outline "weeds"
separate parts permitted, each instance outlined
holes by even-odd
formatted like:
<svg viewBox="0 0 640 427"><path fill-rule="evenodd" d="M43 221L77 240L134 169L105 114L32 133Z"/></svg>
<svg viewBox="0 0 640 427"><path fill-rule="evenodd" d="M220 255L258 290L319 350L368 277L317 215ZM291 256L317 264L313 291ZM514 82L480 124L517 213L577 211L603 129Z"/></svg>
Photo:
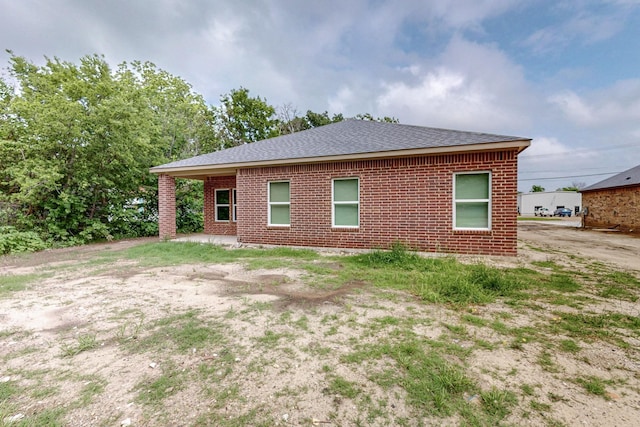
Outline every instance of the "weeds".
<svg viewBox="0 0 640 427"><path fill-rule="evenodd" d="M576 382L584 387L584 388L588 393L600 396L608 400L608 398L606 394L605 381L601 379L594 376L590 376L586 377L581 377L576 379Z"/></svg>
<svg viewBox="0 0 640 427"><path fill-rule="evenodd" d="M167 362L162 373L158 378L152 379L145 379L134 388L139 391L135 401L145 405L156 406L161 406L163 401L168 397L173 395L183 388L186 380L186 376L184 372L176 368L173 363Z"/></svg>
<svg viewBox="0 0 640 427"><path fill-rule="evenodd" d="M339 395L348 398L353 399L361 393L360 388L356 384L345 379L339 376L333 376L330 381L329 385L326 390L327 394L328 393Z"/></svg>
<svg viewBox="0 0 640 427"><path fill-rule="evenodd" d="M62 346L62 352L64 357L71 357L76 355L82 352L87 351L93 349L97 347L96 334L85 334L77 336L77 342L73 344L68 344L64 343Z"/></svg>
<svg viewBox="0 0 640 427"><path fill-rule="evenodd" d="M129 341L127 345L130 350L136 352L142 352L150 350L166 350L168 344L172 344L180 352L184 353L193 349L200 349L212 344L219 345L224 344L225 340L221 324L215 324L201 320L197 316L197 311L189 311L185 313L167 317L151 323L148 327L152 332L150 334L133 341Z"/></svg>
<svg viewBox="0 0 640 427"><path fill-rule="evenodd" d="M144 321L144 313L139 313L139 317L137 322L133 322L127 321L120 326L117 331L116 338L119 342L123 343L129 340L138 338Z"/></svg>
<svg viewBox="0 0 640 427"><path fill-rule="evenodd" d="M485 391L480 394L483 404L484 411L491 416L498 419L502 419L511 412L512 407L517 404L517 397L513 392L500 390L493 388L491 390Z"/></svg>
<svg viewBox="0 0 640 427"><path fill-rule="evenodd" d="M425 258L409 251L400 244L396 244L388 251L375 251L346 258L345 263L352 268L346 270L352 275L362 278L379 287L406 290L429 302L464 304L493 302L497 297L512 295L522 288L522 284L515 276L498 269L479 264L469 265L461 264L452 257L440 258Z"/></svg>

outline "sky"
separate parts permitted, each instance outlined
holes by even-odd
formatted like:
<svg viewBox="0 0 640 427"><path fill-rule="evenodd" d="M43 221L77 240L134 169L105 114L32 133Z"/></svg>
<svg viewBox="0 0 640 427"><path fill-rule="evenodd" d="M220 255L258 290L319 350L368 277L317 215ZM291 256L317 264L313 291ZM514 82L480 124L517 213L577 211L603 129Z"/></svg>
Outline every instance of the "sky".
<svg viewBox="0 0 640 427"><path fill-rule="evenodd" d="M532 138L532 145L519 156L519 191L528 191L536 184L549 191L575 184L589 185L640 164L640 0L402 0L332 0L314 1L292 0L0 0L0 68L8 67L6 48L36 64L44 64L46 56L76 63L85 55L100 54L113 66L126 61L145 60L185 80L212 105L219 105L220 96L242 87L280 109L286 106L302 115L308 110L353 116L359 113L394 117L404 124L483 132Z"/></svg>

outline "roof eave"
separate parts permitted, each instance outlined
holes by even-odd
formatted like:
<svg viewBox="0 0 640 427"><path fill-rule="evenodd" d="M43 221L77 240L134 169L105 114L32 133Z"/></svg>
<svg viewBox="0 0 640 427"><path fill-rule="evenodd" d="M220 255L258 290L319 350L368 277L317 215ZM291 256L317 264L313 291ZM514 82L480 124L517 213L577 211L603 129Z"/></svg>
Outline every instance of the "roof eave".
<svg viewBox="0 0 640 427"><path fill-rule="evenodd" d="M279 166L295 164L324 163L328 162L362 160L390 158L405 157L421 155L430 155L484 151L498 151L506 149L517 149L518 154L528 147L531 143L531 139L519 139L519 140L452 146L410 149L341 155L298 158L292 158L260 161L231 163L208 165L172 167L165 167L159 166L151 168L150 172L156 174L164 174L180 178L199 179L204 179L208 176L215 175L235 175L237 169L270 166Z"/></svg>
<svg viewBox="0 0 640 427"><path fill-rule="evenodd" d="M585 193L599 191L614 190L628 188L639 187L640 183L634 183L632 184L622 185L610 186L588 189L589 188L579 190L580 193Z"/></svg>

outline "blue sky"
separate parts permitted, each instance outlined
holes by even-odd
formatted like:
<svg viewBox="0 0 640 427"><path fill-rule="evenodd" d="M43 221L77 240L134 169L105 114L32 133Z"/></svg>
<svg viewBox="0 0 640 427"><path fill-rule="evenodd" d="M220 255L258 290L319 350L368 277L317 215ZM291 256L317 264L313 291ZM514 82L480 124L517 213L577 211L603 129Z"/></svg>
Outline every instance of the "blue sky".
<svg viewBox="0 0 640 427"><path fill-rule="evenodd" d="M221 95L242 86L279 108L286 105L304 115L307 109L352 115L364 112L397 117L401 123L531 137L534 143L520 156L519 189L526 192L534 183L550 190L576 183L592 184L640 163L640 0L521 0L424 0L420 1L344 0L309 1L291 0L254 1L188 0L0 0L0 46L40 64L46 56L76 62L83 55L99 53L114 65L124 61L147 60L191 83L212 105L217 105ZM6 67L8 56L3 51L0 60Z"/></svg>

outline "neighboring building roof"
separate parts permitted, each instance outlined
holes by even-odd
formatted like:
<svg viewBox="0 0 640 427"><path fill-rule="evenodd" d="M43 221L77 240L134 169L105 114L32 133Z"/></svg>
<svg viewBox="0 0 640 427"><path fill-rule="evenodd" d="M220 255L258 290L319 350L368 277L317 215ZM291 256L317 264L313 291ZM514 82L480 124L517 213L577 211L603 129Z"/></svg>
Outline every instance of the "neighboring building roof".
<svg viewBox="0 0 640 427"><path fill-rule="evenodd" d="M599 190L622 187L640 185L640 165L639 165L592 185L580 190L581 192L585 192Z"/></svg>
<svg viewBox="0 0 640 427"><path fill-rule="evenodd" d="M405 125L391 123L356 120L346 120L341 122L239 146L150 168L152 173L168 173L175 176L195 176L204 172L211 173L219 169L225 169L273 164L284 164L327 161L347 159L374 158L442 152L486 150L504 148L518 148L519 152L529 146L531 139L527 138Z"/></svg>

